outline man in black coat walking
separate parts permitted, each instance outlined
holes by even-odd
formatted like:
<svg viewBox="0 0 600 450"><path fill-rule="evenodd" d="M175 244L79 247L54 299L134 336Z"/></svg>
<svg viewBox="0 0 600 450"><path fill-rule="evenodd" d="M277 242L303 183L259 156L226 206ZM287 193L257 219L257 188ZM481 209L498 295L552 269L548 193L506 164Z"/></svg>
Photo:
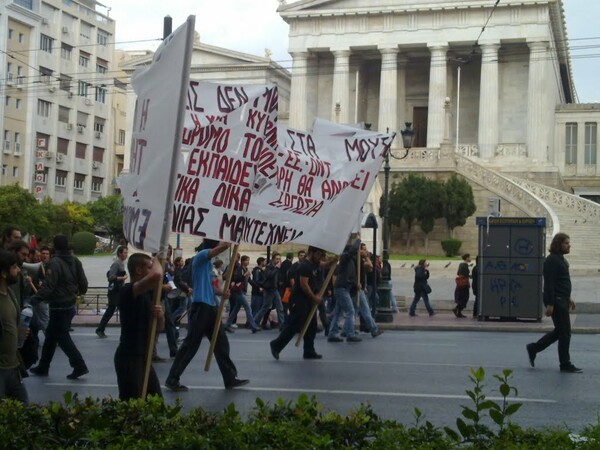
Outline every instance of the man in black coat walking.
<svg viewBox="0 0 600 450"><path fill-rule="evenodd" d="M569 351L571 334L570 311L575 309L575 303L571 298L571 283L569 271L569 265L564 256L570 252L570 237L564 233L559 233L554 236L550 248L550 253L545 260L543 268L544 286L543 300L546 307L545 316L551 316L554 324L554 330L546 334L535 343L531 343L526 346L530 364L534 367L536 355L558 340L558 353L561 372L572 373L580 373L584 371L571 363Z"/></svg>

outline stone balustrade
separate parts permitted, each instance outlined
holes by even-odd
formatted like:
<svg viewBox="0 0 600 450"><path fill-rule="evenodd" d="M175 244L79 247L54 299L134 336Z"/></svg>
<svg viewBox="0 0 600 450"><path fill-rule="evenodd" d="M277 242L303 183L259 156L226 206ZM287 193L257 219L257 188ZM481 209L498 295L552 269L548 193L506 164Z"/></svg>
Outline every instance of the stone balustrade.
<svg viewBox="0 0 600 450"><path fill-rule="evenodd" d="M586 199L560 190L519 178L509 177L511 181L537 196L538 197L553 204L558 205L572 211L574 215L578 215L587 220L600 224L600 205L592 201Z"/></svg>

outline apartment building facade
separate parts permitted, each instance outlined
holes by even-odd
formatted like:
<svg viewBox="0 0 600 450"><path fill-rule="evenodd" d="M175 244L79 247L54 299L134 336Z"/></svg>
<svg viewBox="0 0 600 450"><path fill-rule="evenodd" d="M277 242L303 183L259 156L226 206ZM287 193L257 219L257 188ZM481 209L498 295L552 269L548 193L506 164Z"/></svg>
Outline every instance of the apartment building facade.
<svg viewBox="0 0 600 450"><path fill-rule="evenodd" d="M113 73L115 22L101 10L102 6L94 0L16 0L2 2L0 13L0 29L4 30L0 39L0 67L4 67L4 78L0 91L3 97L1 113L3 136L0 184L18 184L34 193L38 198L49 197L55 202L73 201L84 203L112 193L115 188L112 182L115 172L115 146L119 138L119 128L115 127L116 103L120 92L126 93L126 84L115 81Z"/></svg>

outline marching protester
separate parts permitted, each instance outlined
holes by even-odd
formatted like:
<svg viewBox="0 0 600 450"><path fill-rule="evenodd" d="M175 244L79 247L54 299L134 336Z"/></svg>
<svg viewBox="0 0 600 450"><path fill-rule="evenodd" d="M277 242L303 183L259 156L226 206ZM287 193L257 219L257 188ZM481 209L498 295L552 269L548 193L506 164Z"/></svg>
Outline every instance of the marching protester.
<svg viewBox="0 0 600 450"><path fill-rule="evenodd" d="M247 286L251 273L248 269L249 259L248 255L243 255L239 263L234 267L230 289L230 302L231 308L229 312L228 318L224 326L226 331L230 332L234 331L232 327L242 306L246 315L247 324L251 329L253 334L260 330L253 319L250 305L247 300L246 296ZM233 297L235 300L231 301Z"/></svg>
<svg viewBox="0 0 600 450"><path fill-rule="evenodd" d="M322 296L318 294L321 284L319 277L319 268L328 268L337 262L337 257L330 257L325 260L326 252L318 247L309 246L308 255L300 264L295 273L295 279L290 300L290 313L277 338L270 342L271 353L278 361L280 353L296 334L300 332L308 318L312 305L318 305L322 300ZM314 347L314 341L317 330L317 322L316 315L313 316L303 339L304 346L303 359L321 359L322 355L317 353Z"/></svg>
<svg viewBox="0 0 600 450"><path fill-rule="evenodd" d="M1 248L7 249L8 245L13 241L22 240L22 234L19 228L14 226L10 225L4 228L0 237L1 241Z"/></svg>
<svg viewBox="0 0 600 450"><path fill-rule="evenodd" d="M204 238L192 262L193 266L193 298L188 320L188 332L186 337L177 352L165 384L167 388L173 391L185 391L189 389L180 383L180 377L197 352L203 337L211 339L217 317L218 310L213 283L213 276L211 259L228 249L230 244ZM222 375L226 390L245 385L249 380L237 378L237 369L230 357L230 348L228 338L221 326L216 341L214 355ZM229 296L229 291L219 293L225 301Z"/></svg>
<svg viewBox="0 0 600 450"><path fill-rule="evenodd" d="M20 271L15 255L5 250L0 250L0 399L9 398L28 404L28 394L22 378L18 353L19 333L25 332L19 326L21 307L13 293L7 286L15 282Z"/></svg>
<svg viewBox="0 0 600 450"><path fill-rule="evenodd" d="M262 285L263 289L263 303L260 310L258 311L254 317L254 322L258 325L262 323L263 319L266 319L266 324L268 324L268 319L271 309L275 308L277 313L279 327L284 323L284 314L281 299L278 288L278 282L279 270L281 262L281 257L279 253L275 252L272 255L271 260L266 266L263 272L263 281ZM269 326L265 324L265 328L269 328Z"/></svg>
<svg viewBox="0 0 600 450"><path fill-rule="evenodd" d="M414 298L409 310L409 316L413 317L416 316L416 308L419 301L422 298L429 316L433 316L435 313L430 304L428 295L431 293L431 288L428 283L429 275L430 277L429 268L429 264L426 260L422 259L418 261L418 265L414 268L415 276L413 287L414 293L415 293Z"/></svg>
<svg viewBox="0 0 600 450"><path fill-rule="evenodd" d="M248 280L251 287L251 308L253 316L256 316L257 312L261 309L263 301L263 272L266 265L266 258L261 256L257 258L256 262L256 266L252 269L252 273L250 279Z"/></svg>
<svg viewBox="0 0 600 450"><path fill-rule="evenodd" d="M106 326L116 310L119 296L119 290L124 284L127 279L127 273L125 269L125 264L128 254L128 250L126 246L117 246L117 257L111 265L107 275L107 279L109 284L108 289L108 305L96 330L96 334L101 338L106 338L105 330Z"/></svg>
<svg viewBox="0 0 600 450"><path fill-rule="evenodd" d="M48 302L50 306L50 315L40 360L38 365L30 369L31 373L41 376L47 376L57 344L69 358L69 363L73 369L72 373L67 375L67 379L76 379L89 372L84 360L72 339L69 332L72 318L72 311L76 302L77 295L87 292L88 282L81 262L69 252L68 238L64 235L56 235L53 240L55 255L48 264L46 272L46 277L40 289L31 299L32 304L43 301Z"/></svg>
<svg viewBox="0 0 600 450"><path fill-rule="evenodd" d="M151 318L158 318L157 329L161 329L163 325L164 314L161 305L154 305L153 291L163 276L163 270L158 258L153 258L141 253L136 253L130 256L127 266L131 277L131 282L124 285L118 290L117 303L120 312L121 332L120 341L114 356L114 362L120 399L124 400L141 397L145 371L146 354L148 350L148 343L150 336ZM147 395L162 395L159 380L151 365L148 382Z"/></svg>
<svg viewBox="0 0 600 450"><path fill-rule="evenodd" d="M339 263L336 272L334 286L335 308L330 323L328 338L328 342L343 342L343 338L339 337L339 323L340 317L344 317L343 333L345 334L347 342L359 342L363 340L355 334L355 311L353 299L359 288L359 282L357 278L356 261L356 257L360 244L360 240L356 239L353 244L347 244L339 259Z"/></svg>
<svg viewBox="0 0 600 450"><path fill-rule="evenodd" d="M190 302L193 291L192 287L188 282L187 275L187 271L191 266L186 269L186 264L191 264L191 259L188 261L184 261L183 257L179 256L174 259L174 268L173 281L178 291L178 295L172 294L171 293L167 294L169 307L175 324L179 325L182 317L187 310Z"/></svg>
<svg viewBox="0 0 600 450"><path fill-rule="evenodd" d="M569 265L564 256L570 252L570 237L564 233L557 233L550 244L549 254L544 261L543 270L544 287L543 292L543 301L546 308L545 315L552 317L554 329L540 338L537 342L527 344L526 348L530 364L533 368L537 354L541 352L558 340L558 351L560 372L573 373L580 373L584 371L577 367L571 362L569 350L571 335L570 310L574 310L576 306L574 301L571 297L572 285L569 270Z"/></svg>
<svg viewBox="0 0 600 450"><path fill-rule="evenodd" d="M364 331L370 333L373 338L377 337L383 334L383 330L379 329L372 315L371 309L368 301L367 294L366 278L373 272L374 268L368 251L366 248L365 244L361 243L359 252L361 272L360 282L358 288L359 301L358 310L361 321L364 325Z"/></svg>

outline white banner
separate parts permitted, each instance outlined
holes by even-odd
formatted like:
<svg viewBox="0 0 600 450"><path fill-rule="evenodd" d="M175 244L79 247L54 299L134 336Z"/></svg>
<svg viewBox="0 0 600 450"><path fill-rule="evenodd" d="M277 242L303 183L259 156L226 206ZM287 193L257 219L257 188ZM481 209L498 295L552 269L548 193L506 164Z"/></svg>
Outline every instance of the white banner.
<svg viewBox="0 0 600 450"><path fill-rule="evenodd" d="M156 52L151 65L137 70L132 77L132 82L137 98L133 126L130 173L122 175L118 180L124 200L124 235L135 248L150 252L156 252L165 248L170 224L170 216L174 185L168 181L174 178L177 172L180 155L185 102L189 77L195 18L191 15L187 21L168 37L163 42Z"/></svg>
<svg viewBox="0 0 600 450"><path fill-rule="evenodd" d="M234 242L245 242L260 245L270 245L292 242L318 246L335 253L341 252L384 159L385 152L391 144L393 135L368 131L319 120L315 122L313 134L282 127L277 132L277 88L262 86L231 86L191 81L188 96L186 126L183 139L185 157L178 176L173 213L172 231Z"/></svg>

